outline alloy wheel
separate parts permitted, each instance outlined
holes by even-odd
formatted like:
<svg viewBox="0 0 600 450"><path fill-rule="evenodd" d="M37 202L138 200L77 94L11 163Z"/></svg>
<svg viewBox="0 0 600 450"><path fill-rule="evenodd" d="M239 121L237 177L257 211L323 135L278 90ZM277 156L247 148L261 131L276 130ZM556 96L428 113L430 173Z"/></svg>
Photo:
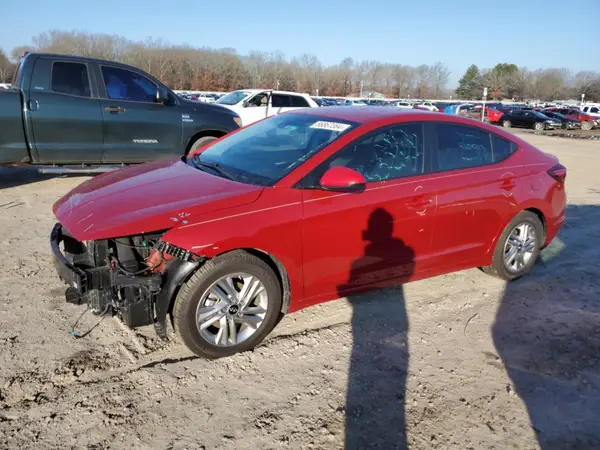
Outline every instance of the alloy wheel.
<svg viewBox="0 0 600 450"><path fill-rule="evenodd" d="M227 347L237 345L245 341L256 332L264 321L269 304L269 300L265 286L261 280L255 276L245 273L234 273L222 277L210 286L202 295L196 311L196 325L203 339L212 344L218 346Z"/></svg>
<svg viewBox="0 0 600 450"><path fill-rule="evenodd" d="M537 238L534 226L526 221L514 227L506 241L504 249L504 264L507 270L512 273L517 273L523 270L529 263L535 251Z"/></svg>

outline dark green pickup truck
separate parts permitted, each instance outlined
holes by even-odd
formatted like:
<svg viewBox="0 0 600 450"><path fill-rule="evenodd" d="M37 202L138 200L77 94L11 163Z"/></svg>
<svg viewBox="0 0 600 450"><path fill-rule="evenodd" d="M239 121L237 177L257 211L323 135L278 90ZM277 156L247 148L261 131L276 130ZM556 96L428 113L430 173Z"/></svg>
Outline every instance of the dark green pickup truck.
<svg viewBox="0 0 600 450"><path fill-rule="evenodd" d="M19 62L11 90L0 90L0 165L29 164L56 171L106 171L123 164L139 163L166 157L181 155L240 127L241 122L237 114L221 106L189 101L180 98L156 79L140 70L123 64L95 59L53 54L29 53Z"/></svg>

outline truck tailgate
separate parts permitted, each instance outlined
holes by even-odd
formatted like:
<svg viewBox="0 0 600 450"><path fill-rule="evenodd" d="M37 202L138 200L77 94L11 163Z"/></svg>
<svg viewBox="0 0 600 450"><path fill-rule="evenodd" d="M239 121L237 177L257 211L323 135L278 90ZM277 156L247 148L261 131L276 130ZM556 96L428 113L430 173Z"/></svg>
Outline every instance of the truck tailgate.
<svg viewBox="0 0 600 450"><path fill-rule="evenodd" d="M15 89L9 90L0 90L0 164L7 163L29 162L30 160L23 125L22 100L20 91Z"/></svg>

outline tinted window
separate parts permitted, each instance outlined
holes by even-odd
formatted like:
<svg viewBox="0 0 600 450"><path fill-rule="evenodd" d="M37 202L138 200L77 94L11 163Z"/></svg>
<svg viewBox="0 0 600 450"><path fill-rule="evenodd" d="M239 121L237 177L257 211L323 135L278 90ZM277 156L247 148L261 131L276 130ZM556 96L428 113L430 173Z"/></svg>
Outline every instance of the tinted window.
<svg viewBox="0 0 600 450"><path fill-rule="evenodd" d="M81 63L61 62L54 62L52 69L52 91L60 93L84 97L91 97L90 83L88 76L87 66Z"/></svg>
<svg viewBox="0 0 600 450"><path fill-rule="evenodd" d="M273 94L272 97L272 106L276 108L286 107L290 107L291 105L291 101L289 96L285 95L277 94Z"/></svg>
<svg viewBox="0 0 600 450"><path fill-rule="evenodd" d="M374 182L416 175L423 173L423 125L415 123L392 126L357 140L348 146L336 153L333 157L317 170L315 177L319 178L328 168L336 166L344 166L360 172L368 182ZM319 179L311 179L311 183L315 184Z"/></svg>
<svg viewBox="0 0 600 450"><path fill-rule="evenodd" d="M147 78L137 73L128 70L106 66L101 66L102 73L107 93L108 98L118 100L124 100L150 103L155 102L157 86Z"/></svg>
<svg viewBox="0 0 600 450"><path fill-rule="evenodd" d="M476 128L462 125L444 124L437 124L437 146L438 150L437 155L437 166L438 170L448 170L473 167L489 164L493 162L492 152L489 133L483 131Z"/></svg>
<svg viewBox="0 0 600 450"><path fill-rule="evenodd" d="M498 162L503 160L507 158L516 150L516 144L509 141L494 134L492 134L493 158L493 162Z"/></svg>
<svg viewBox="0 0 600 450"><path fill-rule="evenodd" d="M592 113L598 113L600 111L599 108L595 107L591 107L593 108L590 108L589 112Z"/></svg>
<svg viewBox="0 0 600 450"><path fill-rule="evenodd" d="M298 96L289 96L290 100L290 106L293 107L309 107L308 103L305 98Z"/></svg>

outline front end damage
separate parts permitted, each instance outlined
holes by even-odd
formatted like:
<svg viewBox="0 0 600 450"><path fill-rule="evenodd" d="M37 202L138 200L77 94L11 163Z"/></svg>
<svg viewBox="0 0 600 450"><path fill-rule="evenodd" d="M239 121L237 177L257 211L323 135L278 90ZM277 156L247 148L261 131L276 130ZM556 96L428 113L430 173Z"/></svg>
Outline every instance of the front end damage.
<svg viewBox="0 0 600 450"><path fill-rule="evenodd" d="M53 229L51 235L51 245L55 267L61 279L69 286L66 291L66 301L78 305L86 305L95 315L118 314L126 325L132 328L153 324L159 336L163 338L167 337L167 319L172 300L181 285L202 262L202 258L161 240L162 232L151 233L140 235L81 242L74 238L59 222Z"/></svg>

